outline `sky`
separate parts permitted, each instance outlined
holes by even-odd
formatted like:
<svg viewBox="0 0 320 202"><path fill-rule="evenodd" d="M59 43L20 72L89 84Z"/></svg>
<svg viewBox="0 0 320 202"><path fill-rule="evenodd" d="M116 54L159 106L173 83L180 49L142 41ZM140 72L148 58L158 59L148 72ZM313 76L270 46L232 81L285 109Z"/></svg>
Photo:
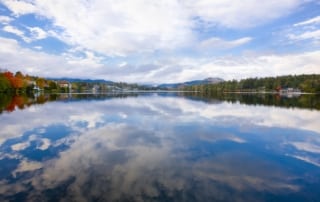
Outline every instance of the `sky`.
<svg viewBox="0 0 320 202"><path fill-rule="evenodd" d="M266 1L254 0L161 0L154 1L144 0L6 0L0 0L0 69L44 77L60 77L102 79L135 83L168 83L215 77L219 77L226 80L295 74L305 74L320 73L320 0L270 0Z"/></svg>

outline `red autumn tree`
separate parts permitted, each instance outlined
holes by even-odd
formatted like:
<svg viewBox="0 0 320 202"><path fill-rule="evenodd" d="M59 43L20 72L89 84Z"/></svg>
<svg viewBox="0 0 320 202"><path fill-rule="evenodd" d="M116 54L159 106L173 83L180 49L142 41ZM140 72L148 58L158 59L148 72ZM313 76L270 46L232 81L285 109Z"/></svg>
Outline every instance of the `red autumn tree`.
<svg viewBox="0 0 320 202"><path fill-rule="evenodd" d="M15 86L13 85L14 83L14 76L12 72L8 71L4 72L3 74L7 79L10 83L11 87Z"/></svg>
<svg viewBox="0 0 320 202"><path fill-rule="evenodd" d="M22 88L24 83L23 80L24 79L22 74L21 72L17 72L15 76L12 72L9 71L4 72L3 74L10 82L12 88Z"/></svg>

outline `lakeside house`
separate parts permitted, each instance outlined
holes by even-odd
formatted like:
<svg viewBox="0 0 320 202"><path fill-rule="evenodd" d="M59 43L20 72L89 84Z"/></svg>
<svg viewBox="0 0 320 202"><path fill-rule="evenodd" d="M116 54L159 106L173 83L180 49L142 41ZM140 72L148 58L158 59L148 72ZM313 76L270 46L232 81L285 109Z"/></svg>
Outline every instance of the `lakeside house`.
<svg viewBox="0 0 320 202"><path fill-rule="evenodd" d="M278 92L280 96L291 98L294 97L299 97L301 94L301 90L296 88L280 88Z"/></svg>
<svg viewBox="0 0 320 202"><path fill-rule="evenodd" d="M38 91L42 90L39 86L35 85L33 88L34 91Z"/></svg>
<svg viewBox="0 0 320 202"><path fill-rule="evenodd" d="M282 94L300 94L301 92L301 90L300 89L292 88L283 88L279 90L279 93Z"/></svg>
<svg viewBox="0 0 320 202"><path fill-rule="evenodd" d="M71 86L71 84L69 82L65 81L58 81L57 84L60 88L70 88Z"/></svg>
<svg viewBox="0 0 320 202"><path fill-rule="evenodd" d="M94 85L92 88L92 92L95 93L99 92L100 88L100 86L98 85Z"/></svg>
<svg viewBox="0 0 320 202"><path fill-rule="evenodd" d="M56 84L61 88L68 89L68 92L71 92L72 90L72 84L70 82L66 81L57 81Z"/></svg>

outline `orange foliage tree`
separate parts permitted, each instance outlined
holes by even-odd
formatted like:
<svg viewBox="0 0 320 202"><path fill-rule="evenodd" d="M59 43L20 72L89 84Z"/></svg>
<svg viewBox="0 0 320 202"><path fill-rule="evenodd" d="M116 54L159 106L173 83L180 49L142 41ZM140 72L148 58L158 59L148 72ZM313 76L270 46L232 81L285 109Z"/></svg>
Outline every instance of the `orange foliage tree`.
<svg viewBox="0 0 320 202"><path fill-rule="evenodd" d="M11 87L16 89L24 87L24 80L23 76L21 72L17 72L15 76L12 72L9 71L7 71L2 74L10 81Z"/></svg>

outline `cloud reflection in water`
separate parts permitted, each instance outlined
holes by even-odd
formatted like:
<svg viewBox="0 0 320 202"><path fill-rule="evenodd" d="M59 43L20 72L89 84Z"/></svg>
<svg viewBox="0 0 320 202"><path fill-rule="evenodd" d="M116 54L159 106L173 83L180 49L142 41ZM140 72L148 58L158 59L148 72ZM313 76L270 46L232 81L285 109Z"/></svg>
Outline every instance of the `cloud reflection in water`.
<svg viewBox="0 0 320 202"><path fill-rule="evenodd" d="M143 97L85 102L49 103L34 110L29 108L21 112L1 115L1 126L5 129L0 132L1 143L0 158L2 162L11 161L11 167L3 168L8 173L0 179L0 199L16 200L20 197L31 201L53 199L64 201L126 201L203 201L214 200L231 201L266 200L271 197L276 200L303 199L305 192L312 199L318 196L312 189L307 190L308 186L319 185L320 163L318 156L320 144L319 127L316 123L320 118L320 113L316 111L284 109L272 107L254 106L226 103L209 104L175 97L145 96ZM10 128L14 128L14 135L9 137L6 133ZM37 121L33 121L35 116Z"/></svg>

